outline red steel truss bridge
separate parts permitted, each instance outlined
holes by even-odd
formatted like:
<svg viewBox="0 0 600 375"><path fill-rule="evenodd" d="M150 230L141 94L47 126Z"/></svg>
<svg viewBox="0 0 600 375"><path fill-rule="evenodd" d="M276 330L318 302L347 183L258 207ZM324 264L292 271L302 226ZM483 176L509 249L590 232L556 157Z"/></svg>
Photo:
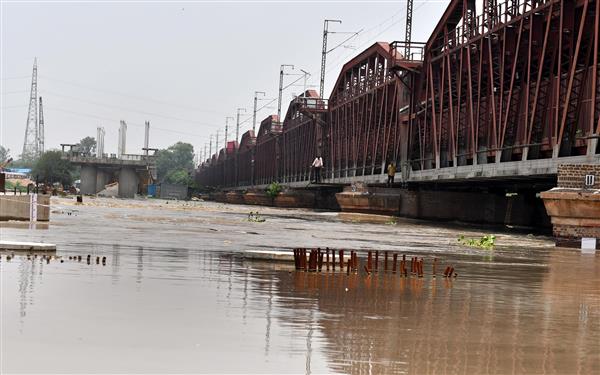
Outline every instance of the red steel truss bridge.
<svg viewBox="0 0 600 375"><path fill-rule="evenodd" d="M559 163L600 163L600 85L598 81L600 7L597 0L483 0L453 0L449 5L426 43L377 42L344 65L328 99L320 98L317 92L309 90L292 101L284 119L271 115L262 121L258 133L245 132L239 146L233 142L199 166L196 178L200 184L217 187L243 187L264 185L276 181L298 187L307 185L311 179L311 163L318 154L324 158L323 183L346 184L357 182L382 183L386 180L386 165L394 161L398 167L398 179L408 183L478 180L527 180L555 175Z"/></svg>

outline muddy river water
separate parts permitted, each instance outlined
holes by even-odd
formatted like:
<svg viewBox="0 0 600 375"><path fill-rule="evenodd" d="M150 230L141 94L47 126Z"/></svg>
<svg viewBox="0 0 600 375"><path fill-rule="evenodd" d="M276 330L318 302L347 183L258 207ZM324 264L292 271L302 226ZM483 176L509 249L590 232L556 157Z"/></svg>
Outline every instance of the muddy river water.
<svg viewBox="0 0 600 375"><path fill-rule="evenodd" d="M3 240L40 241L57 244L57 258L49 261L17 254L9 262L2 253L0 287L1 297L0 372L89 373L345 373L368 374L600 374L600 255L582 255L579 251L554 248L551 238L524 234L498 233L494 251L469 248L457 244L457 236L478 237L493 231L398 219L396 223L365 223L355 217L341 217L335 213L228 205L209 202L168 202L84 198L84 205L77 205L70 199L53 199L50 225L0 224ZM281 250L299 246L389 250L425 258L425 278L415 278L381 273L374 275L323 272L319 274L294 272L292 264L245 260L238 255L243 250ZM432 278L430 263L435 256L441 265L453 264L458 274L456 279ZM248 222L247 213L258 210L266 222ZM95 257L106 257L106 265L96 264ZM68 258L82 256L82 261Z"/></svg>

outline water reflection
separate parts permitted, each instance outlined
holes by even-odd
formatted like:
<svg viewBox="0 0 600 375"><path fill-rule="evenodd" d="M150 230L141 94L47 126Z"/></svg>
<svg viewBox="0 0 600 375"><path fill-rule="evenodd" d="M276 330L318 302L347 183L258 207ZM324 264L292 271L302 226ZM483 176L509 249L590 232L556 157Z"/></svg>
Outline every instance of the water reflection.
<svg viewBox="0 0 600 375"><path fill-rule="evenodd" d="M1 261L2 340L0 372L116 373L147 372L279 373L440 374L600 373L600 255L582 256L579 252L547 248L544 241L518 236L504 236L501 241L510 245L491 252L455 249L456 230L416 224L397 227L343 224L325 220L318 222L294 219L292 213L280 225L294 229L293 236L276 226L256 225L241 221L246 215L210 213L185 213L193 218L191 225L173 212L162 212L160 219L141 209L112 209L110 222L91 208L82 205L78 218L64 215L46 231L31 231L25 228L4 228L2 234L17 239L46 240L57 244L65 262L30 260L19 254L11 262ZM324 241L329 237L359 246L366 235L373 238L371 246L392 246L426 259L425 278L404 278L389 274L302 273L293 271L290 265L247 261L235 255L237 250L257 247L284 248L282 244L319 242L332 247L337 244ZM457 279L431 278L430 264L433 256L439 258L438 269L453 263L459 275ZM121 218L130 215L161 224L149 229ZM108 258L106 266L85 263L86 254ZM219 231L208 234L198 223L213 225ZM82 255L85 261L68 261L71 255ZM261 233L253 236L238 235L239 231Z"/></svg>

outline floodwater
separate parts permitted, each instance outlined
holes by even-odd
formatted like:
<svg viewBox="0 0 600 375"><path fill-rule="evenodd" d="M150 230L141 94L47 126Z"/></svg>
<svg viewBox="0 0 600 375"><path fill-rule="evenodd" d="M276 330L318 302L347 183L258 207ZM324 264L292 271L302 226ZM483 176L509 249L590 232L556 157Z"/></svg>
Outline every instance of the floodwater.
<svg viewBox="0 0 600 375"><path fill-rule="evenodd" d="M371 224L340 220L337 214L201 202L144 201L84 198L84 205L75 205L71 199L52 199L51 224L32 228L27 224L1 224L1 239L56 242L60 259L44 260L17 254L10 262L2 253L1 276L0 372L89 373L344 373L367 374L600 374L600 255L583 255L577 250L555 249L550 238L521 234L497 234L497 250L491 251L460 247L456 240L458 236L479 237L487 232L433 223L400 220L395 224ZM280 250L299 246L389 250L425 258L425 278L405 278L392 274L371 275L324 272L318 274L295 272L292 265L243 260L238 252L249 249ZM441 268L452 263L459 275L456 279L432 278L430 263L435 255ZM248 211L258 211L267 221L260 223L246 221ZM96 264L96 257L106 257L106 265ZM68 259L80 255L83 261Z"/></svg>

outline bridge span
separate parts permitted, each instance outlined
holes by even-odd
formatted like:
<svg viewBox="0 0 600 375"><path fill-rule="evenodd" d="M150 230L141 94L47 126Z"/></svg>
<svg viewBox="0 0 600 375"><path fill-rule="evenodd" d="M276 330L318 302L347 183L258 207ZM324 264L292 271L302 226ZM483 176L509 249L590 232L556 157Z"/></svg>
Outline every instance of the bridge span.
<svg viewBox="0 0 600 375"><path fill-rule="evenodd" d="M475 0L452 0L427 41L423 43L378 42L361 52L343 66L331 93L327 99L310 90L291 101L284 120L272 115L263 120L258 133L246 132L239 147L234 143L201 163L195 176L199 184L222 189L249 189L278 182L291 187L306 187L311 181L311 162L319 154L324 160L323 183L343 185L362 184L381 186L386 180L386 167L392 162L398 166L397 187L424 188L450 186L453 191L480 186L484 189L527 190L534 193L556 186L558 166L562 164L600 164L600 84L597 79L600 59L599 37L600 7L597 0L484 0L482 8Z"/></svg>

